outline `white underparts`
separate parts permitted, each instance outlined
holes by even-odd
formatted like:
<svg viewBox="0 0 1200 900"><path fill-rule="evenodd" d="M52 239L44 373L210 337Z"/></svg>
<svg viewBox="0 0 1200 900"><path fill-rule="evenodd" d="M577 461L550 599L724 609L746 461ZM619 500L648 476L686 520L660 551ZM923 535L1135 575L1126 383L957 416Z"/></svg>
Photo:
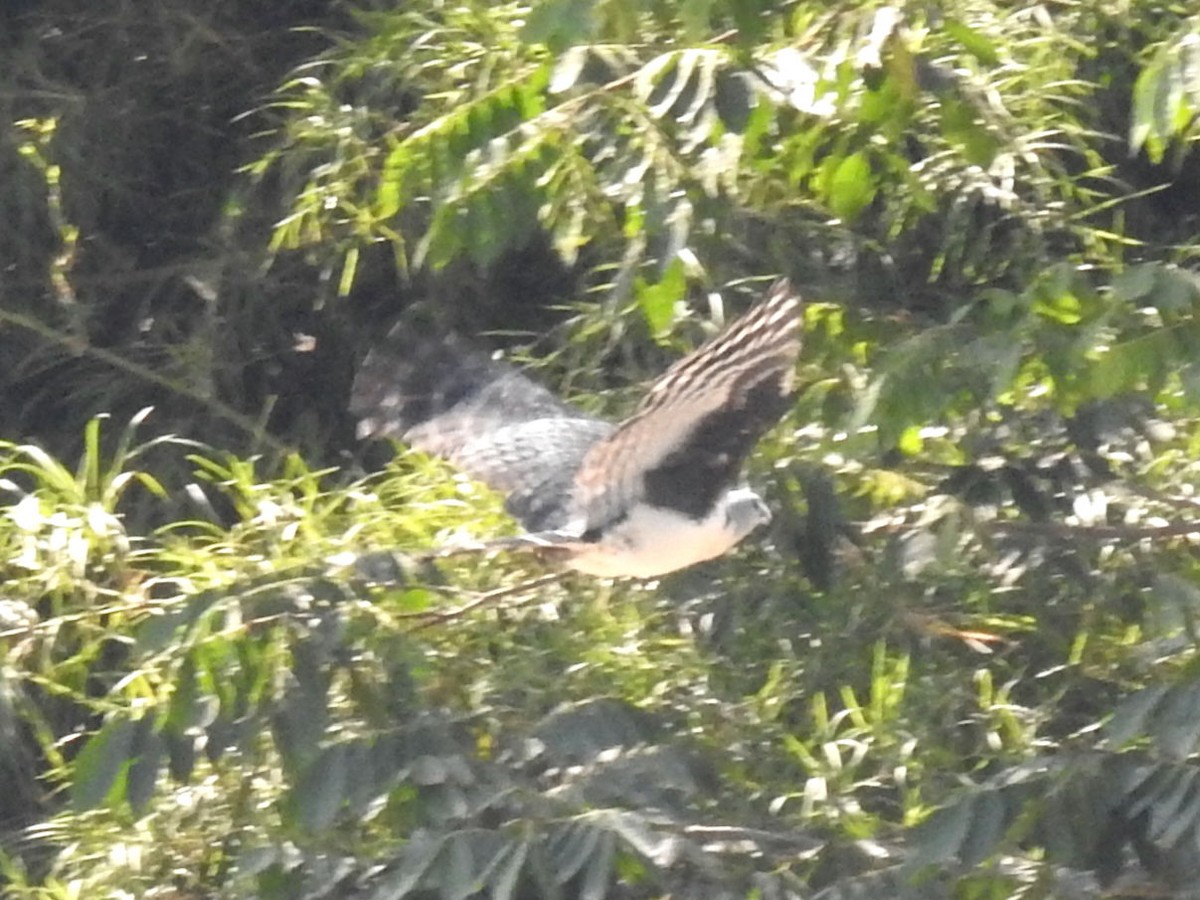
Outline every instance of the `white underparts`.
<svg viewBox="0 0 1200 900"><path fill-rule="evenodd" d="M571 568L586 574L602 577L652 578L723 555L770 517L763 500L747 489L739 488L727 493L705 519L690 519L674 510L642 504L635 507L625 519L608 531L595 543L576 545L567 565Z"/></svg>

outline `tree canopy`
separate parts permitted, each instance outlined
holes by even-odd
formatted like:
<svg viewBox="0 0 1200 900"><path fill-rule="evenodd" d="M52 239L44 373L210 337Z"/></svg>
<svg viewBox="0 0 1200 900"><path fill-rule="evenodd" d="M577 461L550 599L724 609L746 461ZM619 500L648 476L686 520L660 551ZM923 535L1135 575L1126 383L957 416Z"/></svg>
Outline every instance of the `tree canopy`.
<svg viewBox="0 0 1200 900"><path fill-rule="evenodd" d="M1195 272L1200 224L1200 32L1188 4L1155 3L548 0L529 3L165 1L149 5L10 3L0 9L0 765L0 889L13 898L123 897L404 898L938 898L1200 896L1199 524L1200 282ZM357 442L346 404L355 367L393 319L466 335L535 370L538 378L588 410L620 417L645 381L732 317L778 275L788 275L807 300L795 407L755 454L749 477L776 513L771 528L730 556L652 583L615 583L547 571L522 555L430 555L457 542L511 532L496 496L419 453Z"/></svg>

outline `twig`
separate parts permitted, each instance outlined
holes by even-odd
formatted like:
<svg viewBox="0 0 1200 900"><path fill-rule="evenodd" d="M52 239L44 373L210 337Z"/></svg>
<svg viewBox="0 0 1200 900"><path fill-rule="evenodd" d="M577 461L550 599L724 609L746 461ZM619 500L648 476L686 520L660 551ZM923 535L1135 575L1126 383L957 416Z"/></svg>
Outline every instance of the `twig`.
<svg viewBox="0 0 1200 900"><path fill-rule="evenodd" d="M1012 520L981 523L977 526L980 530L1062 536L1080 536L1104 539L1137 540L1191 536L1200 537L1200 523L1188 522L1175 523L1159 526L1112 525L1075 525L1059 522L1033 522Z"/></svg>
<svg viewBox="0 0 1200 900"><path fill-rule="evenodd" d="M437 624L457 618L483 606L512 595L556 582L564 576L565 572L557 571L528 580L515 585L496 589L484 593L468 603L454 609L436 612L403 614L400 618L420 618L425 619L409 630L413 632L425 629Z"/></svg>
<svg viewBox="0 0 1200 900"><path fill-rule="evenodd" d="M1176 538L1194 535L1200 540L1200 522L1180 522L1157 526L1072 524L1058 521L1034 522L1014 519L974 522L968 527L980 532L1001 532L1068 537L1076 536L1103 539L1134 540ZM927 530L928 523L917 524L910 522L888 522L879 524L866 523L857 526L858 533L865 536L879 533L898 534Z"/></svg>
<svg viewBox="0 0 1200 900"><path fill-rule="evenodd" d="M50 342L65 348L74 354L88 356L142 380L166 389L176 395L184 396L202 405L218 418L231 423L280 456L286 456L294 448L269 434L261 422L244 415L228 405L183 381L165 376L151 368L131 360L106 348L85 344L73 336L65 335L33 317L8 310L0 310L0 320L30 330Z"/></svg>

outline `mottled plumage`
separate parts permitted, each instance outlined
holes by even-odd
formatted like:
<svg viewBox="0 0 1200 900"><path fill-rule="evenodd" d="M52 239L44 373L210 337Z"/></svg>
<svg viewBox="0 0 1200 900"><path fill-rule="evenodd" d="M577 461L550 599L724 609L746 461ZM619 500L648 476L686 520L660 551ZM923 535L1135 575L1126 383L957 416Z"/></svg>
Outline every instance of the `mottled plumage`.
<svg viewBox="0 0 1200 900"><path fill-rule="evenodd" d="M421 339L399 325L367 357L353 387L351 411L360 418L360 437L391 437L441 457L507 495L506 507L531 533L504 543L557 548L570 567L597 575L651 577L722 554L770 516L760 498L736 484L749 451L788 408L800 342L800 300L782 280L748 313L655 379L634 414L617 426L572 407L515 369L466 348L456 338Z"/></svg>

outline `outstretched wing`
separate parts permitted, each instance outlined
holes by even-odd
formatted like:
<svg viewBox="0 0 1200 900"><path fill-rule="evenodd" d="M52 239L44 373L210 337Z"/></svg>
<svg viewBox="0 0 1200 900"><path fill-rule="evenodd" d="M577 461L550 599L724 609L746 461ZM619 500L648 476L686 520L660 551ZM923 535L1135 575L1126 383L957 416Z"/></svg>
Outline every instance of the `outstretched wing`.
<svg viewBox="0 0 1200 900"><path fill-rule="evenodd" d="M529 530L555 529L565 524L574 476L589 448L613 432L613 424L592 418L564 402L514 368L468 348L455 337L423 338L398 325L366 358L353 384L350 411L359 418L359 437L392 437L447 460L473 477L508 495L505 508Z"/></svg>
<svg viewBox="0 0 1200 900"><path fill-rule="evenodd" d="M800 299L785 279L775 283L760 303L707 343L674 364L654 382L634 414L587 452L576 480L571 520L575 529L592 530L616 519L639 500L677 510L696 519L704 516L738 476L751 449L788 408L800 343Z"/></svg>

